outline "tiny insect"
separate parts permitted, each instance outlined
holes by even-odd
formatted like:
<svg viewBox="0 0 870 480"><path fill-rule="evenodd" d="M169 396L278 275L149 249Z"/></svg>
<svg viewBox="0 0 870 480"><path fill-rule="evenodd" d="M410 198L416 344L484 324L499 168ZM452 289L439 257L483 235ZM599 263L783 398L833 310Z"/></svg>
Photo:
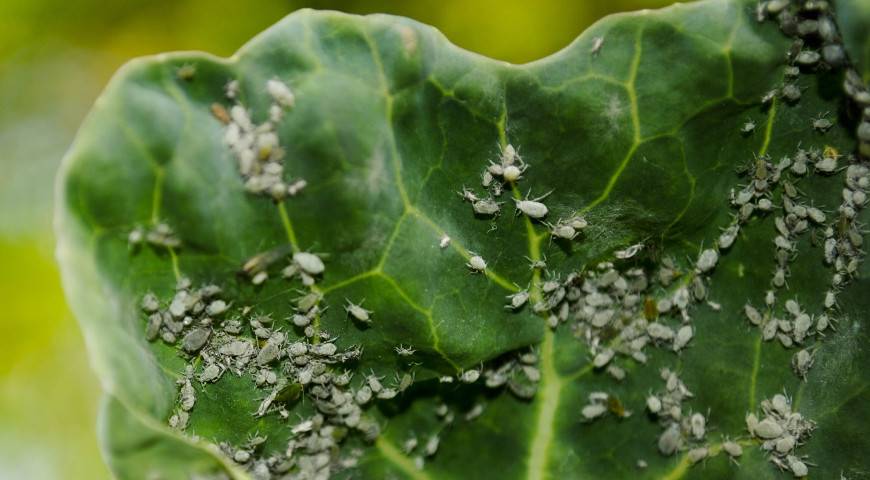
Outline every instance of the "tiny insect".
<svg viewBox="0 0 870 480"><path fill-rule="evenodd" d="M833 125L833 123L825 117L827 115L827 111L826 113L820 114L817 118L812 120L812 127L816 130L820 132L825 132L830 129Z"/></svg>
<svg viewBox="0 0 870 480"><path fill-rule="evenodd" d="M740 225L735 222L723 231L720 235L717 243L720 249L727 249L731 247L738 236Z"/></svg>
<svg viewBox="0 0 870 480"><path fill-rule="evenodd" d="M761 97L761 102L766 105L767 104L771 103L778 93L777 89L774 89L769 91Z"/></svg>
<svg viewBox="0 0 870 480"><path fill-rule="evenodd" d="M698 259L696 264L696 268L700 273L704 273L708 272L714 268L718 262L719 256L718 251L714 249L708 249L701 252Z"/></svg>
<svg viewBox="0 0 870 480"><path fill-rule="evenodd" d="M741 446L737 443L729 440L722 444L722 448L728 456L733 458L742 456L743 451Z"/></svg>
<svg viewBox="0 0 870 480"><path fill-rule="evenodd" d="M400 344L400 345L395 347L395 352L400 356L406 357L411 356L416 352L416 350L410 346L406 347Z"/></svg>
<svg viewBox="0 0 870 480"><path fill-rule="evenodd" d="M346 303L345 308L347 313L351 315L354 319L361 322L365 324L371 324L371 315L373 312L365 309L361 306L364 300L359 303L361 304L355 304L346 298L347 305Z"/></svg>
<svg viewBox="0 0 870 480"><path fill-rule="evenodd" d="M644 243L638 243L628 247L624 249L615 251L614 256L619 259L628 259L634 257L638 253L644 248Z"/></svg>
<svg viewBox="0 0 870 480"><path fill-rule="evenodd" d="M676 335L674 339L673 348L674 352L678 352L684 348L692 338L694 333L692 327L689 325L684 325L678 330Z"/></svg>
<svg viewBox="0 0 870 480"><path fill-rule="evenodd" d="M804 66L812 66L818 63L822 56L817 52L809 50L804 50L797 54L795 59L795 63Z"/></svg>
<svg viewBox="0 0 870 480"><path fill-rule="evenodd" d="M697 463L704 459L708 456L709 452L708 447L700 447L689 450L687 454L687 458L690 463L693 464Z"/></svg>
<svg viewBox="0 0 870 480"><path fill-rule="evenodd" d="M465 371L459 376L459 380L464 383L470 384L475 382L479 379L480 375L480 370L470 369Z"/></svg>
<svg viewBox="0 0 870 480"><path fill-rule="evenodd" d="M519 167L515 165L509 165L504 168L503 173L503 177L506 182L512 183L516 182L522 178L522 174L524 170Z"/></svg>
<svg viewBox="0 0 870 480"><path fill-rule="evenodd" d="M528 198L528 193L526 199L520 200L514 199L518 215L521 212L531 218L536 219L540 219L546 216L549 211L546 205L539 201L542 200L552 193L552 191L540 197L530 200Z"/></svg>
<svg viewBox="0 0 870 480"><path fill-rule="evenodd" d="M439 248L443 249L450 245L451 238L447 235L445 234L440 238L439 243Z"/></svg>
<svg viewBox="0 0 870 480"><path fill-rule="evenodd" d="M815 172L822 173L826 174L835 172L837 169L837 161L836 157L832 156L828 157L827 156L822 158L814 164Z"/></svg>
<svg viewBox="0 0 870 480"><path fill-rule="evenodd" d="M506 297L511 303L504 308L516 310L522 307L529 299L530 295L527 290L523 290L514 294L513 294Z"/></svg>
<svg viewBox="0 0 870 480"><path fill-rule="evenodd" d="M587 420L591 420L603 416L607 411L607 405L600 403L595 403L584 406L581 411L582 416Z"/></svg>
<svg viewBox="0 0 870 480"><path fill-rule="evenodd" d="M605 366L613 357L615 353L613 349L605 349L596 355L593 360L593 366L596 368L601 368Z"/></svg>
<svg viewBox="0 0 870 480"><path fill-rule="evenodd" d="M474 203L480 200L473 191L470 190L465 187L463 187L462 191L457 193L463 200L472 203Z"/></svg>
<svg viewBox="0 0 870 480"><path fill-rule="evenodd" d="M745 135L749 135L753 133L755 130L757 125L752 119L748 120L741 126L740 130L741 134Z"/></svg>
<svg viewBox="0 0 870 480"><path fill-rule="evenodd" d="M293 254L293 262L302 270L310 275L319 275L323 273L326 267L320 257L314 254L306 252L298 252Z"/></svg>
<svg viewBox="0 0 870 480"><path fill-rule="evenodd" d="M788 84L783 87L781 93L782 97L787 101L791 103L797 102L801 97L801 90L797 85L793 84Z"/></svg>
<svg viewBox="0 0 870 480"><path fill-rule="evenodd" d="M275 102L285 108L292 108L295 104L295 96L288 86L279 80L275 79L271 79L267 81L266 86L268 92Z"/></svg>
<svg viewBox="0 0 870 480"><path fill-rule="evenodd" d="M493 200L488 198L489 199L481 199L473 202L472 205L474 212L479 215L487 216L496 215L500 212L500 208L499 203Z"/></svg>
<svg viewBox="0 0 870 480"><path fill-rule="evenodd" d="M783 427L770 417L767 417L760 421L755 426L752 433L759 438L767 440L771 439L775 439L781 436L784 431Z"/></svg>
<svg viewBox="0 0 870 480"><path fill-rule="evenodd" d="M178 79L185 81L191 81L194 77L196 73L196 67L192 64L187 63L179 67L176 71L176 75Z"/></svg>
<svg viewBox="0 0 870 480"><path fill-rule="evenodd" d="M761 314L752 306L747 303L744 307L744 312L747 317L752 324L757 326L761 324L763 319Z"/></svg>
<svg viewBox="0 0 870 480"><path fill-rule="evenodd" d="M570 224L560 222L555 225L548 224L550 231L551 235L558 238L569 240L573 240L580 233Z"/></svg>
<svg viewBox="0 0 870 480"><path fill-rule="evenodd" d="M468 259L470 260L465 265L474 273L480 273L485 271L487 267L486 261L480 256L472 252L470 252L472 256Z"/></svg>
<svg viewBox="0 0 870 480"><path fill-rule="evenodd" d="M213 115L218 120L222 123L226 125L230 124L231 120L230 116L224 106L218 103L212 103L210 108Z"/></svg>
<svg viewBox="0 0 870 480"><path fill-rule="evenodd" d="M662 408L662 402L657 396L651 395L646 399L646 406L649 411L654 414L658 414Z"/></svg>
<svg viewBox="0 0 870 480"><path fill-rule="evenodd" d="M681 432L680 434L679 427L675 424L673 424L663 432L659 438L657 447L661 453L666 456L672 456L682 445Z"/></svg>
<svg viewBox="0 0 870 480"><path fill-rule="evenodd" d="M594 37L592 46L590 49L590 54L593 56L597 56L601 50L603 46L604 41L604 37Z"/></svg>

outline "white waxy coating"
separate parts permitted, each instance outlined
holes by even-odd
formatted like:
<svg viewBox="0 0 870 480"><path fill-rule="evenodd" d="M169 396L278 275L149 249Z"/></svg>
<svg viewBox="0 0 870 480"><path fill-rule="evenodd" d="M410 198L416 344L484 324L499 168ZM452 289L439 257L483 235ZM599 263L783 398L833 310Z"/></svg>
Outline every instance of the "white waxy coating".
<svg viewBox="0 0 870 480"><path fill-rule="evenodd" d="M487 267L485 260L481 256L477 255L473 255L473 256L469 258L467 265L469 268L475 271L484 271Z"/></svg>
<svg viewBox="0 0 870 480"><path fill-rule="evenodd" d="M603 404L597 403L584 406L581 412L585 419L590 420L602 416L607 410L607 406Z"/></svg>
<svg viewBox="0 0 870 480"><path fill-rule="evenodd" d="M324 272L325 266L320 257L314 254L306 252L298 252L293 254L293 261L302 270L311 275L318 275Z"/></svg>
<svg viewBox="0 0 870 480"><path fill-rule="evenodd" d="M503 173L503 178L508 182L514 182L518 180L521 176L521 171L518 167L513 165L508 165L510 166L505 167Z"/></svg>
<svg viewBox="0 0 870 480"><path fill-rule="evenodd" d="M754 434L760 438L765 439L774 439L780 437L783 433L783 427L771 418L765 418L756 425L754 429Z"/></svg>
<svg viewBox="0 0 870 480"><path fill-rule="evenodd" d="M529 200L515 200L516 208L523 213L531 218L538 219L545 217L549 211L546 205L540 202Z"/></svg>
<svg viewBox="0 0 870 480"><path fill-rule="evenodd" d="M267 81L267 91L277 103L286 108L292 108L295 103L295 96L288 86L279 80L272 79Z"/></svg>

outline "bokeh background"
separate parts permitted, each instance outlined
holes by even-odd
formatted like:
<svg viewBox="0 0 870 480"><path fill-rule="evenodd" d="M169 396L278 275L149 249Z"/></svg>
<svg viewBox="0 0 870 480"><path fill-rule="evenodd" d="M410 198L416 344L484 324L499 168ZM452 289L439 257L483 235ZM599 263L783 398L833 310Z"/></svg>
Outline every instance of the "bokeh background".
<svg viewBox="0 0 870 480"><path fill-rule="evenodd" d="M514 63L528 62L559 50L600 17L612 12L659 7L672 2L659 0L325 0L307 2L283 0L0 0L0 479L98 479L111 478L101 460L96 436L100 386L88 365L86 349L74 318L66 307L53 256L52 214L54 173L87 110L115 70L132 57L174 50L202 50L228 56L247 40L292 11L306 7L361 13L381 12L407 16L440 28L453 42L469 50Z"/></svg>

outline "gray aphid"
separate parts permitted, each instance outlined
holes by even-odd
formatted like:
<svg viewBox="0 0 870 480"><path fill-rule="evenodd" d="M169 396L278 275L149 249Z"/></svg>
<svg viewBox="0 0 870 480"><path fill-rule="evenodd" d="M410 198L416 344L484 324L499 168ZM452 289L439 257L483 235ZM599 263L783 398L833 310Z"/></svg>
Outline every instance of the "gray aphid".
<svg viewBox="0 0 870 480"><path fill-rule="evenodd" d="M209 338L210 334L210 330L207 328L195 328L185 335L182 341L182 347L187 353L192 354L197 352L205 345Z"/></svg>
<svg viewBox="0 0 870 480"><path fill-rule="evenodd" d="M716 265L718 261L719 257L718 251L714 249L707 249L702 252L699 256L696 266L697 270L702 273L705 273L713 269Z"/></svg>
<svg viewBox="0 0 870 480"><path fill-rule="evenodd" d="M491 199L482 199L472 203L472 206L475 213L481 215L494 215L499 213L500 209L499 203L498 203Z"/></svg>
<svg viewBox="0 0 870 480"><path fill-rule="evenodd" d="M293 254L293 262L302 270L311 275L319 275L323 273L326 267L320 257L314 254L306 252L298 252Z"/></svg>
<svg viewBox="0 0 870 480"><path fill-rule="evenodd" d="M355 304L346 298L347 305L345 307L346 312L348 313L355 319L366 324L371 323L371 315L373 312L365 309L361 307L362 302L359 304Z"/></svg>

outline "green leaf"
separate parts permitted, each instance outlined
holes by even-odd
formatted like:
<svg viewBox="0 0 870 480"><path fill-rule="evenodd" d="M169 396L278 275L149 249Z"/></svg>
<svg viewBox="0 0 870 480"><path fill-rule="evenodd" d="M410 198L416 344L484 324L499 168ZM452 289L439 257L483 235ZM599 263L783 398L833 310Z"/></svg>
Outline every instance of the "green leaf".
<svg viewBox="0 0 870 480"><path fill-rule="evenodd" d="M356 374L350 386L357 390L367 374L415 377L414 386L365 410L383 430L372 444L354 430L341 442L341 456L362 447L358 467L336 472L339 477L480 478L784 478L746 429L743 417L782 390L793 396L793 407L818 426L796 455L808 455L812 476L859 475L870 467L864 426L870 421L867 335L864 315L870 307L866 263L839 291L836 329L806 340L816 359L804 383L791 370L796 349L765 341L742 313L747 302L761 308L776 264L774 212L749 219L710 275L692 272L696 259L732 221L729 192L748 181L735 170L767 154L773 164L799 149L853 152L856 123L842 94L842 70L803 72L797 82L803 92L799 102L759 101L768 91L783 84L789 41L772 22L756 23L753 1L712 0L604 18L558 54L524 66L496 62L456 48L432 28L401 18L298 11L260 35L228 60L191 52L136 59L121 70L97 102L67 156L58 179L56 230L65 289L85 333L93 363L107 393L101 433L107 460L120 479L159 473L165 478L187 478L187 472L221 472L244 479L246 469L204 443L240 446L258 434L268 438L255 454L282 455L295 425L314 412L310 389L294 404L295 380L277 394L290 415L253 415L273 387L256 387L253 368L240 377L227 372L215 384L192 382L197 399L185 432L164 426L176 410L188 360L199 376L208 358L187 356L177 344L146 341L146 317L139 305L146 292L154 292L165 309L180 278L220 286L231 311L215 316L215 338L222 318L268 314L293 341L303 335L290 321L302 283L280 278L284 251L321 253L327 268L315 287L329 307L313 324L334 337L339 350L361 345L362 357L344 365ZM613 361L628 372L621 383L591 363L595 350L568 323L551 330L530 304L511 312L504 297L531 286L532 304L541 298L542 280L614 261L620 271L642 267L652 279L665 256L673 258L682 274L673 288L654 282L644 294L661 302L683 283L708 278L709 298L721 304L721 312L701 302L689 310L695 336L681 354L649 346L645 365L622 355ZM240 82L239 100L260 124L269 117L268 80L279 79L294 90L295 104L275 127L285 152L283 181L306 180L308 185L299 195L279 201L247 192L213 104L231 108L223 88L233 78ZM660 368L674 369L693 394L682 410L708 414L707 439L686 445L709 445L716 456L691 467L686 452L664 457L655 447L663 425L644 410L647 394L663 390ZM834 272L813 240L824 235L821 227L798 237L787 288L778 289L774 314L783 317L785 300L794 298L817 318ZM509 145L517 146L528 167L519 183L500 196L502 215L482 219L454 193L466 186L480 192L481 171ZM480 367L493 368L536 345L541 376L534 399L524 401L504 388L437 380ZM544 223L513 214L513 198L549 193L549 222L582 213L590 224L575 241L550 240ZM785 177L800 188L800 201L827 210L827 224L836 229L845 173ZM161 221L173 228L180 247L129 246L128 235L137 228L154 229ZM268 280L257 286L239 270L256 254L278 252ZM610 407L632 412L586 421L580 412L596 390L610 394ZM741 440L745 452L737 466L719 448L728 437ZM371 325L353 321L345 311L346 298L371 311ZM419 471L414 459L436 433L441 445ZM640 241L646 245L634 258L615 260L616 252ZM485 273L471 273L466 264L475 252L487 261ZM447 427L434 411L444 401L456 419ZM811 122L826 112L835 126L823 134ZM408 456L400 447L413 434L421 444ZM547 274L529 268L529 261L546 258ZM400 344L417 350L408 360L394 352ZM478 404L486 405L478 419L462 419ZM758 125L750 134L739 132L749 119ZM780 209L782 186L769 196ZM452 239L446 249L438 245L445 233ZM678 328L677 314L661 320Z"/></svg>

